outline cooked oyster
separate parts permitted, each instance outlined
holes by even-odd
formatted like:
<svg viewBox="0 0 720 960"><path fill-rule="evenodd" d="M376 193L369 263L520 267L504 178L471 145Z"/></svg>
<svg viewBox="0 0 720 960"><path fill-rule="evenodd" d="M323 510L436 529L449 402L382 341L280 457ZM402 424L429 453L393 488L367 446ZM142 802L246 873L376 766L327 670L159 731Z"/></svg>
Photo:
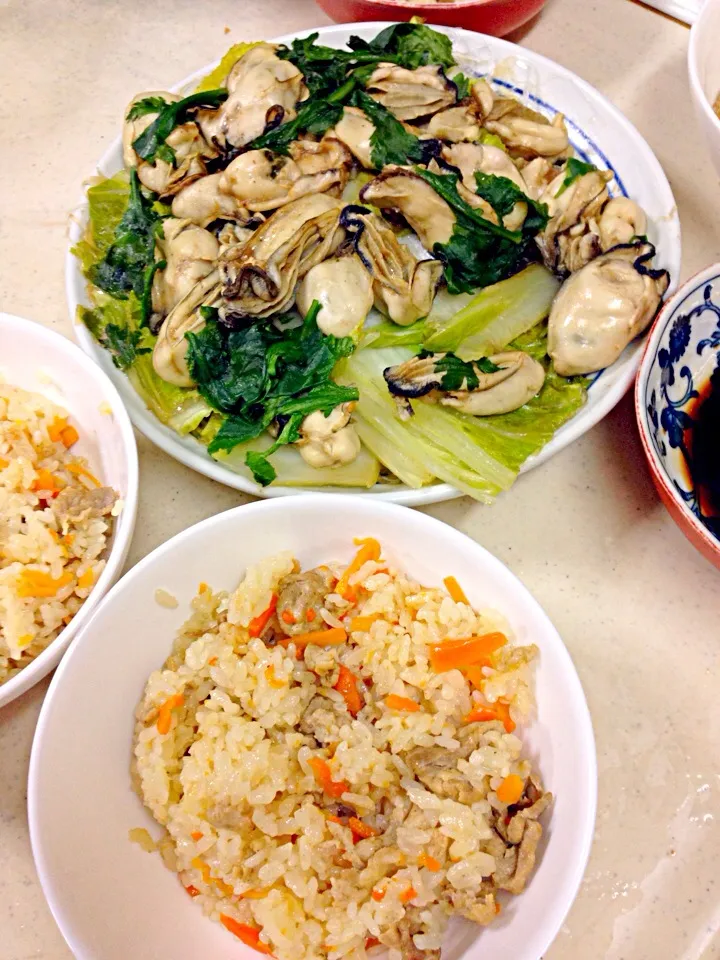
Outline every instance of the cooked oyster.
<svg viewBox="0 0 720 960"><path fill-rule="evenodd" d="M546 265L550 269L562 276L580 269L602 252L597 220L608 198L607 184L612 178L611 171L591 171L578 178L565 190L558 195L565 175L562 171L547 187L541 198L542 202L546 203L551 217L543 232L536 239Z"/></svg>
<svg viewBox="0 0 720 960"><path fill-rule="evenodd" d="M568 279L557 294L550 312L548 330L548 351L559 374L569 376L597 371L610 365L618 358L628 343L646 328L654 316L669 283L668 271L651 269L648 265L655 253L653 245L643 241L620 245L599 256Z"/></svg>
<svg viewBox="0 0 720 960"><path fill-rule="evenodd" d="M456 143L464 141L476 142L480 138L481 129L476 117L466 106L454 106L436 113L422 129L422 135L449 141Z"/></svg>
<svg viewBox="0 0 720 960"><path fill-rule="evenodd" d="M176 160L174 165L158 158L153 162L145 161L138 156L132 145L134 141L157 117L158 113L148 113L133 120L127 120L127 114L135 103L148 97L160 97L169 103L182 99L176 94L165 91L150 91L137 94L126 108L122 136L124 166L128 168L136 168L140 182L149 189L162 196L174 195L186 186L204 176L207 172L206 161L217 156L215 148L208 144L195 121L189 121L174 128L168 136L166 143L174 151Z"/></svg>
<svg viewBox="0 0 720 960"><path fill-rule="evenodd" d="M459 143L452 146L443 148L441 156L445 161L459 170L462 177L462 195L467 202L481 210L484 216L494 222L498 220L497 216L491 206L476 194L475 172L479 172L508 178L525 193L527 189L522 175L509 156L500 148L490 145ZM515 204L510 213L503 218L503 224L507 229L516 230L521 228L527 215L527 204L521 201Z"/></svg>
<svg viewBox="0 0 720 960"><path fill-rule="evenodd" d="M495 95L488 82L484 79L478 79L472 82L470 89L470 96L471 108L481 123L491 114L493 109L495 100Z"/></svg>
<svg viewBox="0 0 720 960"><path fill-rule="evenodd" d="M356 253L339 258L332 258L317 264L309 270L298 285L296 293L296 306L304 317L316 299L321 305L317 321L319 329L325 334L342 337L352 334L365 320L373 304L372 277Z"/></svg>
<svg viewBox="0 0 720 960"><path fill-rule="evenodd" d="M154 312L164 317L185 297L196 284L214 270L220 247L218 241L213 234L189 221L169 217L163 221L163 237L158 243L167 267L155 274L152 292L152 304Z"/></svg>
<svg viewBox="0 0 720 960"><path fill-rule="evenodd" d="M264 317L286 310L292 305L297 282L315 265L331 255L343 239L343 231L339 224L342 202L325 194L314 194L292 201L273 213L252 235L246 243L223 251L219 260L220 275L223 282L223 299L222 316L231 313Z"/></svg>
<svg viewBox="0 0 720 960"><path fill-rule="evenodd" d="M371 146L370 139L375 130L374 126L361 109L354 107L345 107L341 119L329 135L334 137L343 143L364 168L369 169L373 168L371 157Z"/></svg>
<svg viewBox="0 0 720 960"><path fill-rule="evenodd" d="M205 226L217 219L228 219L246 222L250 216L246 208L239 204L234 197L221 191L220 187L225 173L219 172L205 176L182 189L174 198L172 204L172 213L174 217L189 220L200 226Z"/></svg>
<svg viewBox="0 0 720 960"><path fill-rule="evenodd" d="M425 397L474 416L486 416L509 412L522 406L539 392L544 383L545 371L541 364L522 351L507 351L487 358L499 369L491 373L484 373L475 362L470 362L478 383L470 390L465 379L463 389L447 391L442 388L442 381L446 371L438 368L438 364L447 354L439 353L416 357L385 370L383 374L392 395L407 398Z"/></svg>
<svg viewBox="0 0 720 960"><path fill-rule="evenodd" d="M302 74L289 60L281 60L275 53L276 47L267 43L259 43L252 46L232 67L224 83L230 93L227 99L218 110L199 110L198 121L207 141L222 147L228 145L238 147L246 145L264 132L267 125L290 120L296 116L296 104L307 95Z"/></svg>
<svg viewBox="0 0 720 960"><path fill-rule="evenodd" d="M305 417L300 427L301 437L295 444L304 460L311 466L317 468L334 467L353 462L360 451L361 444L354 427L350 423L350 416L354 403L345 403L338 406L326 417L322 411L317 411Z"/></svg>
<svg viewBox="0 0 720 960"><path fill-rule="evenodd" d="M403 216L427 250L432 250L435 243L447 243L451 237L455 223L455 216L451 208L433 189L428 183L410 169L401 166L387 165L379 175L365 185L360 193L361 201L372 204L382 209L396 210Z"/></svg>
<svg viewBox="0 0 720 960"><path fill-rule="evenodd" d="M492 107L484 122L484 128L500 137L512 155L530 160L540 156L555 160L571 155L571 149L563 115L557 113L551 122L541 114L530 109L514 98L496 98Z"/></svg>
<svg viewBox="0 0 720 960"><path fill-rule="evenodd" d="M641 207L632 200L626 197L610 198L603 208L598 225L602 250L607 251L618 245L630 243L634 238L644 236L647 230L647 218Z"/></svg>
<svg viewBox="0 0 720 960"><path fill-rule="evenodd" d="M442 273L442 263L435 259L417 261L404 244L400 243L390 227L381 218L362 207L349 206L342 212L341 221L348 234L349 241L370 272L375 304L378 310L400 325L408 325L429 313Z"/></svg>
<svg viewBox="0 0 720 960"><path fill-rule="evenodd" d="M162 379L181 387L191 387L194 382L189 372L186 361L187 349L186 333L199 331L204 327L205 321L200 312L200 306L218 306L221 289L218 270L214 270L196 284L177 304L162 324L153 352L153 366L156 372Z"/></svg>
<svg viewBox="0 0 720 960"><path fill-rule="evenodd" d="M457 88L444 74L442 67L434 65L423 66L411 70L389 63L380 63L372 74L367 85L368 93L399 119L405 121L429 116L455 103L457 99Z"/></svg>

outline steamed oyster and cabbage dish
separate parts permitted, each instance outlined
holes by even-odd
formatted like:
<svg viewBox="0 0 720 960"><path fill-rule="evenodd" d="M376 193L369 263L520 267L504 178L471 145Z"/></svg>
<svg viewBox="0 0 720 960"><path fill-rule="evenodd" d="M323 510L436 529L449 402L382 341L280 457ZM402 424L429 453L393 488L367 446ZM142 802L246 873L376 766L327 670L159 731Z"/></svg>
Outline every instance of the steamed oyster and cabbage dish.
<svg viewBox="0 0 720 960"><path fill-rule="evenodd" d="M285 960L440 960L446 928L454 917L485 927L522 907L512 902L533 882L553 804L524 739L534 712L534 668L541 654L537 646L517 643L502 612L472 606L453 576L441 586L424 586L387 560L377 539L364 538L349 565L326 556L327 563L304 571L290 551L271 556L248 568L237 588L228 594L202 583L164 665L150 675L135 713L132 783L162 832L155 842L141 826L129 838L162 857L203 912L258 952Z"/></svg>
<svg viewBox="0 0 720 960"><path fill-rule="evenodd" d="M83 265L92 305L80 317L128 377L150 410L170 429L199 441L216 460L264 485L371 487L381 481L417 488L441 480L484 502L511 485L520 468L585 402L588 374L611 365L654 317L668 284L668 272L654 268L646 214L631 198L611 195L612 174L576 157L562 115L546 118L483 77L470 77L456 64L450 39L422 24L404 23L385 28L370 42L354 37L346 50L319 46L316 34L285 47L262 42L236 45L195 91L184 97L164 91L141 92L125 109L122 172L89 188L89 223L75 251Z"/></svg>

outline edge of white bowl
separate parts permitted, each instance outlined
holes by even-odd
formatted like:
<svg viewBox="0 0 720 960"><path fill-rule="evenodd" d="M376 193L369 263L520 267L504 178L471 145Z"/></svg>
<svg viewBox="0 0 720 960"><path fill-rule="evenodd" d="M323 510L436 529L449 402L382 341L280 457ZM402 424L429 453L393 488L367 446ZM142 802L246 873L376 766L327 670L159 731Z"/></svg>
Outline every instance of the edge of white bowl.
<svg viewBox="0 0 720 960"><path fill-rule="evenodd" d="M18 335L32 322L35 334L51 343L54 350L71 355L92 378L101 381L111 407L114 421L117 426L127 461L128 481L127 490L123 496L124 506L118 517L113 541L103 571L80 609L73 619L39 655L17 674L0 687L0 709L24 693L47 675L58 663L77 633L85 626L97 606L119 575L128 553L134 530L137 512L139 483L139 472L137 448L132 424L121 397L115 386L100 367L74 342L41 324L12 314L0 313L0 324L17 329Z"/></svg>
<svg viewBox="0 0 720 960"><path fill-rule="evenodd" d="M127 396L126 404L136 427L151 443L192 470L246 494L266 499L330 492L335 496L344 495L411 506L421 506L461 497L463 493L448 483L438 483L415 489L401 485L396 489L390 486L387 490L349 488L302 488L271 485L264 488L209 457L201 444L185 445L177 435L153 416L137 393L133 390L134 397ZM558 430L546 445L521 466L520 475L541 465L589 431L610 413L632 385L638 372L642 351L638 349L625 370L590 414L586 414L580 426L577 422L578 413L559 429L565 433L558 440ZM524 50L534 58L571 81L588 95L601 98L605 108L636 140L644 160L666 191L669 208L677 209L673 193L663 167L650 146L637 128L600 90L556 61L539 53ZM76 321L75 313L78 302L74 292L74 279L78 271L77 260L71 252L72 245L80 238L80 222L78 218L87 208L87 199L84 191L70 218L69 244L65 257L65 279L66 297L75 336L82 349L100 366L100 348L88 330ZM307 28L272 38L269 42L282 43L317 32L321 38L334 30L371 28L379 31L398 21L358 21L350 24L336 23L316 28ZM670 275L670 292L676 289L680 272L682 241L681 224L675 217L675 263L668 264ZM204 76L218 64L218 58L170 87L171 91L178 91ZM478 33L464 28L432 25L449 36L460 35L477 44ZM104 171L110 157L117 149L122 138L115 137L96 165L96 170ZM508 55L523 48L503 38L491 37L492 43L503 45Z"/></svg>
<svg viewBox="0 0 720 960"><path fill-rule="evenodd" d="M705 29L705 21L709 18L712 7L712 0L705 0L697 19L691 28L688 46L687 62L690 85L696 103L710 122L720 132L720 118L716 115L700 80L698 70L698 54L697 50L698 38Z"/></svg>
<svg viewBox="0 0 720 960"><path fill-rule="evenodd" d="M572 871L565 879L566 892L563 904L557 907L547 925L547 940L541 952L545 952L554 941L577 897L587 866L594 838L597 808L598 788L597 752L590 710L576 667L562 638L547 614L523 581L483 546L464 533L427 514L415 512L413 522L426 529L441 527L452 540L469 542L488 557L501 576L513 582L514 586L524 592L537 617L547 622L558 641L558 656L565 661L569 679L568 694L575 703L583 755L586 759L585 775L579 794L585 794L585 812L582 830L582 843ZM39 840L38 813L38 795L35 788L43 734L49 722L55 693L69 668L78 645L65 657L51 682L41 709L33 739L28 776L28 816L31 845L38 876L51 912L69 947L75 951L71 933L63 922L62 911L55 899L54 882L50 880ZM135 578L142 577L158 555L172 552L176 544L193 535L196 529L223 523L224 518L239 511L271 512L283 508L287 502L269 498L238 506L205 519L180 532L140 560L125 576ZM361 501L347 494L320 493L299 495L288 504L292 509L302 510L305 502L325 497L329 511L341 509L343 499L351 507L388 514L397 510L399 505L380 501ZM123 577L106 594L107 601L122 587ZM85 951L76 954L78 960L97 960ZM83 628L82 635L88 634L92 628L92 618Z"/></svg>
<svg viewBox="0 0 720 960"><path fill-rule="evenodd" d="M699 271L687 280L662 307L651 328L641 360L635 384L635 411L641 442L653 473L667 494L678 507L689 524L710 550L720 555L720 542L695 515L685 501L681 498L671 482L665 466L659 458L652 442L647 412L643 398L650 372L654 365L655 349L661 337L671 320L678 306L688 294L702 284L714 279L720 280L720 263L714 263Z"/></svg>

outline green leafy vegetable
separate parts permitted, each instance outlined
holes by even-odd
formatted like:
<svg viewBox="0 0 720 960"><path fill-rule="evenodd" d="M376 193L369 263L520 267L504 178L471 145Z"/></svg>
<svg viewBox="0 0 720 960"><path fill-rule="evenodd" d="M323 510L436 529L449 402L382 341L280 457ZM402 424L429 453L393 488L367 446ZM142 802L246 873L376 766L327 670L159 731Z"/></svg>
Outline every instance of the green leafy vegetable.
<svg viewBox="0 0 720 960"><path fill-rule="evenodd" d="M141 301L146 290L148 272L154 272L154 254L156 230L162 219L152 208L152 200L145 198L141 190L136 170L130 172L130 192L127 206L114 232L114 239L99 261L89 266L85 274L93 284L116 299L126 299L131 292Z"/></svg>
<svg viewBox="0 0 720 960"><path fill-rule="evenodd" d="M475 174L477 194L488 202L500 220L509 214L513 209L516 203L521 202L526 203L528 210L527 215L523 224L523 232L536 234L545 227L549 218L547 206L536 201L528 196L508 177L486 174L478 170Z"/></svg>
<svg viewBox="0 0 720 960"><path fill-rule="evenodd" d="M563 194L573 182L584 175L598 169L591 163L587 163L574 158L569 158L566 165L565 177L562 184L556 194L556 198Z"/></svg>
<svg viewBox="0 0 720 960"><path fill-rule="evenodd" d="M322 100L310 100L301 106L294 119L260 135L249 145L248 149L269 149L279 154L287 154L290 143L297 139L301 133L307 133L322 135L331 127L338 123L342 116L343 110L343 105Z"/></svg>
<svg viewBox="0 0 720 960"><path fill-rule="evenodd" d="M411 162L426 163L435 146L435 140L422 140L406 130L402 123L386 108L363 91L355 90L351 102L363 111L375 127L370 139L372 164L378 170L389 164L405 165Z"/></svg>
<svg viewBox="0 0 720 960"><path fill-rule="evenodd" d="M141 328L141 308L138 300L132 292L121 302L103 294L98 295L93 309L79 307L79 319L86 325L93 335L111 355L113 362L120 370L127 371L138 357L151 352L155 339L146 328Z"/></svg>
<svg viewBox="0 0 720 960"><path fill-rule="evenodd" d="M471 391L477 388L479 381L476 370L487 374L497 372L500 368L486 357L481 357L469 362L464 361L449 351L440 359L435 361L435 368L443 374L440 384L443 389L448 391L465 390ZM420 358L434 355L430 351L422 350L419 354Z"/></svg>
<svg viewBox="0 0 720 960"><path fill-rule="evenodd" d="M319 33L314 33L305 38L295 39L289 48L279 48L278 53L279 58L290 60L302 73L311 98L335 90L345 82L347 72L351 64L356 64L360 62L354 54L346 50L339 50L315 43ZM377 61L377 57L371 57L373 66Z"/></svg>
<svg viewBox="0 0 720 960"><path fill-rule="evenodd" d="M528 204L528 219L521 230L512 231L485 218L461 197L457 188L459 177L455 173L437 174L416 166L415 172L430 184L437 193L448 203L455 213L456 223L450 240L444 244L435 243L434 252L444 263L444 276L450 293L463 293L498 282L516 272L535 255L532 245L533 237L546 217L542 206L529 199L507 178L482 175L478 186L500 210L510 211L519 198Z"/></svg>
<svg viewBox="0 0 720 960"><path fill-rule="evenodd" d="M247 462L258 482L264 484L272 481L272 466L264 462L279 446L298 440L301 421L309 413L321 409L327 416L337 405L357 398L357 390L339 386L329 379L338 360L354 351L352 338L337 338L324 335L317 325L320 304L315 302L302 325L281 331L274 324L258 322L237 330L227 330L209 310L205 311L206 325L200 332L188 334L188 365L200 393L212 408L227 414L208 447L210 453L227 450L258 437L275 421L281 424L280 434L270 449L254 452Z"/></svg>
<svg viewBox="0 0 720 960"><path fill-rule="evenodd" d="M494 146L506 152L508 151L504 143L500 137L482 128L479 139L479 142L490 146Z"/></svg>
<svg viewBox="0 0 720 960"><path fill-rule="evenodd" d="M133 104L127 116L128 121L159 111L157 116L143 132L131 143L138 156L150 163L157 158L174 165L175 161L175 153L165 141L175 127L187 121L192 111L200 107L217 108L227 99L228 92L225 88L192 94L175 102L167 102L156 96L145 98Z"/></svg>
<svg viewBox="0 0 720 960"><path fill-rule="evenodd" d="M461 72L459 71L451 76L451 80L455 85L457 89L457 98L459 102L468 96L473 80Z"/></svg>
<svg viewBox="0 0 720 960"><path fill-rule="evenodd" d="M392 25L383 30L371 41L366 41L356 36L349 37L348 46L357 53L373 53L387 62L395 62L409 69L414 69L422 65L435 64L448 68L455 64L450 38L443 34L421 23L404 22Z"/></svg>

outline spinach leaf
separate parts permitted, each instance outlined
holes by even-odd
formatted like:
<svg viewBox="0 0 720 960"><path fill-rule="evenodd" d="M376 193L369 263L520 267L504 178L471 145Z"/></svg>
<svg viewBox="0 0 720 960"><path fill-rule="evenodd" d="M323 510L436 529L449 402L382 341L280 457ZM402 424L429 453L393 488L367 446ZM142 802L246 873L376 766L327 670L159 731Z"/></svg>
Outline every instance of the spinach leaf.
<svg viewBox="0 0 720 960"><path fill-rule="evenodd" d="M409 69L414 69L422 65L436 64L447 68L455 64L450 38L421 23L404 22L393 25L384 29L371 41L366 41L356 36L349 37L348 46L357 53L375 53L384 60L395 62Z"/></svg>
<svg viewBox="0 0 720 960"><path fill-rule="evenodd" d="M351 63L357 62L354 54L344 50L339 50L315 43L319 33L314 33L307 37L294 40L289 48L280 48L277 52L278 57L291 61L302 73L311 98L335 90L345 82L347 70ZM376 58L372 58L374 66Z"/></svg>
<svg viewBox="0 0 720 960"><path fill-rule="evenodd" d="M501 369L487 357L481 357L476 360L465 362L449 351L440 359L435 361L435 368L444 374L440 382L443 389L448 391L465 390L471 391L477 388L479 381L476 371L476 367L481 373L493 373ZM419 353L420 358L433 356L432 352L423 350Z"/></svg>
<svg viewBox="0 0 720 960"><path fill-rule="evenodd" d="M470 87L473 79L468 77L461 72L457 72L450 78L452 83L457 87L457 100L460 101L467 97L470 91Z"/></svg>
<svg viewBox="0 0 720 960"><path fill-rule="evenodd" d="M269 149L279 154L287 154L289 146L302 133L308 133L322 135L342 118L343 105L325 100L319 100L310 99L302 105L294 119L275 128L259 136L248 145L247 150L262 149Z"/></svg>
<svg viewBox="0 0 720 960"><path fill-rule="evenodd" d="M158 115L146 129L131 144L138 156L150 163L157 158L175 165L175 153L165 141L175 127L185 122L193 110L200 107L213 108L219 107L228 97L228 92L225 88L192 94L178 101L169 103L156 96L145 98L134 104L128 113L127 119L132 120L149 113L159 111Z"/></svg>
<svg viewBox="0 0 720 960"><path fill-rule="evenodd" d="M143 343L145 336L145 331L139 329L131 330L130 328L108 323L99 339L100 343L110 352L114 365L123 371L130 370L138 356L152 352L152 347Z"/></svg>
<svg viewBox="0 0 720 960"><path fill-rule="evenodd" d="M279 446L297 440L302 418L319 409L327 414L339 404L359 397L356 388L338 386L330 378L337 361L351 353L356 346L351 338L338 338L324 335L316 324L321 305L316 300L301 325L281 331L271 322L259 321L237 330L230 330L218 321L217 311L209 307L202 310L206 325L201 331L185 335L188 342L187 362L200 394L214 408L228 415L207 447L210 453L233 448L259 436L275 421L281 425L281 432L270 448L262 452L249 452L245 458L257 481L265 484L273 481L275 474L267 459Z"/></svg>
<svg viewBox="0 0 720 960"><path fill-rule="evenodd" d="M89 268L86 275L94 285L117 299L126 299L131 291L142 301L146 290L148 271L154 272L155 232L161 222L161 217L153 209L153 199L146 199L142 193L136 170L130 172L130 190L128 204L114 234L114 239L102 259Z"/></svg>
<svg viewBox="0 0 720 960"><path fill-rule="evenodd" d="M476 193L487 201L501 220L511 212L516 203L523 202L527 204L528 212L523 225L523 231L536 233L545 228L549 219L547 206L536 201L525 194L513 181L506 177L488 174L477 171L475 177L477 188Z"/></svg>
<svg viewBox="0 0 720 960"><path fill-rule="evenodd" d="M372 164L375 168L380 170L387 164L405 165L411 162L426 163L434 153L436 140L422 140L406 130L401 122L386 108L363 91L356 90L350 101L362 110L375 127L370 139Z"/></svg>
<svg viewBox="0 0 720 960"><path fill-rule="evenodd" d="M489 176L481 182L483 191L498 205L499 210L510 209L520 197L533 207L526 227L518 231L511 231L486 219L460 196L457 189L458 175L451 173L440 175L415 167L416 173L426 180L452 208L456 217L456 223L450 240L444 244L436 243L433 251L444 264L444 276L450 293L471 292L477 288L492 284L508 277L526 265L533 257L532 239L542 218L546 217L541 205L536 205L520 191L508 179ZM494 180L507 181L495 185Z"/></svg>
<svg viewBox="0 0 720 960"><path fill-rule="evenodd" d="M586 163L575 158L569 158L566 165L566 174L562 184L556 194L556 198L563 194L571 184L582 176L597 169L592 163Z"/></svg>

